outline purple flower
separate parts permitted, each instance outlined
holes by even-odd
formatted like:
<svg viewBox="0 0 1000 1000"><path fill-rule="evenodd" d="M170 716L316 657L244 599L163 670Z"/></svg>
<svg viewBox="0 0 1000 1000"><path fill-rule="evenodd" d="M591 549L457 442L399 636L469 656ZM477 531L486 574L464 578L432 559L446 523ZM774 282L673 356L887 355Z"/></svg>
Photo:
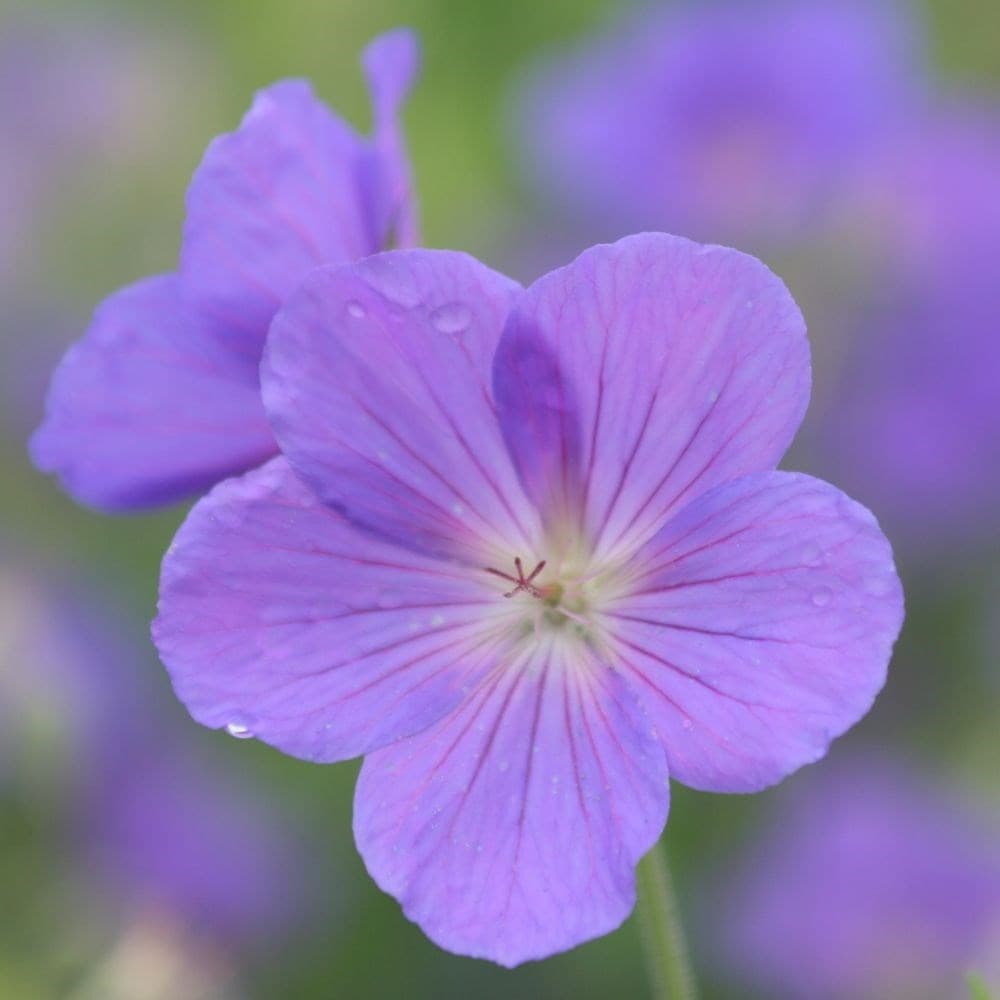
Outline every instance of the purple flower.
<svg viewBox="0 0 1000 1000"><path fill-rule="evenodd" d="M575 52L544 62L523 87L519 102L523 149L531 170L549 196L574 215L609 228L662 228L713 241L764 248L799 236L829 209L830 196L845 171L907 113L915 95L912 29L895 4L860 0L768 0L762 3L689 4L644 11Z"/></svg>
<svg viewBox="0 0 1000 1000"><path fill-rule="evenodd" d="M1000 121L995 114L952 107L901 136L875 159L845 194L844 218L857 220L859 234L847 249L860 263L856 294L859 301L848 364L816 420L813 444L823 463L879 509L908 548L925 552L1000 531L997 497L1000 492L1000 408L995 391L1000 349L996 334L1000 295L995 272L1000 253Z"/></svg>
<svg viewBox="0 0 1000 1000"><path fill-rule="evenodd" d="M130 759L107 760L100 781L94 782L81 804L81 832L87 867L106 897L112 898L127 919L151 912L168 914L202 938L228 948L272 946L302 928L304 916L318 896L313 887L319 877L317 858L303 851L304 843L276 815L230 776L185 752L176 738L166 746L130 747Z"/></svg>
<svg viewBox="0 0 1000 1000"><path fill-rule="evenodd" d="M759 985L771 997L829 1000L882 1000L887 997L965 998L964 974L974 966L985 972L1000 921L1000 853L996 818L986 820L950 794L944 794L904 769L868 759L821 775L780 811L723 900L723 952L738 983Z"/></svg>
<svg viewBox="0 0 1000 1000"><path fill-rule="evenodd" d="M52 380L45 421L32 440L32 455L39 468L56 473L67 490L84 503L110 510L139 508L175 500L263 462L277 451L260 402L258 367L268 326L275 311L314 265L354 260L398 242L407 246L416 240L415 212L396 114L416 70L417 48L411 33L397 30L374 41L363 61L374 100L373 137L364 140L318 101L305 81L284 80L259 93L238 130L213 141L192 180L178 273L148 278L117 292L101 304L85 337L70 349Z"/></svg>
<svg viewBox="0 0 1000 1000"><path fill-rule="evenodd" d="M36 578L17 559L6 559L0 579L0 794L22 789L29 796L40 786L51 789L51 773L40 783L38 766L58 767L66 813L53 821L72 828L72 863L78 872L86 872L96 897L113 904L124 925L153 912L189 930L199 940L227 948L261 944L292 931L310 905L303 840L261 801L215 766L183 747L179 730L157 709L136 668L143 658L101 602L64 583L60 590ZM310 878L316 879L316 861L310 857Z"/></svg>
<svg viewBox="0 0 1000 1000"><path fill-rule="evenodd" d="M322 763L368 753L356 791L355 836L371 875L440 946L510 965L550 954L616 928L634 905L634 865L659 836L668 812L668 775L702 790L759 790L825 753L830 741L863 715L882 685L903 602L888 545L872 515L825 482L774 469L802 418L811 384L803 318L780 281L753 257L656 233L596 247L524 290L466 255L441 251L400 251L314 272L273 321L263 368L263 399L285 457L218 487L195 507L165 558L154 637L180 696L197 720Z"/></svg>

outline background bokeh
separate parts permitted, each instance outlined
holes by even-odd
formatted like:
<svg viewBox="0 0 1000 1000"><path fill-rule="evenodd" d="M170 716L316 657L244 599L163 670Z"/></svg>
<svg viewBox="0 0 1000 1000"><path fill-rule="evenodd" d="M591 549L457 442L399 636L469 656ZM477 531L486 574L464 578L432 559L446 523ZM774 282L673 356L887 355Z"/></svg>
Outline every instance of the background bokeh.
<svg viewBox="0 0 1000 1000"><path fill-rule="evenodd" d="M411 0L170 0L0 4L0 461L0 997L641 997L647 990L635 921L603 940L512 972L438 951L369 880L352 845L350 815L356 764L317 766L197 726L176 701L148 638L160 558L185 511L112 518L82 510L28 463L24 442L41 417L48 372L105 294L144 275L170 269L176 255L186 183L210 137L236 126L255 89L285 75L308 76L329 103L363 129L369 114L357 55L377 32L402 23L419 30L425 67L406 114L427 245L464 249L526 281L598 239L666 225L654 203L616 217L553 195L536 169L546 150L524 121L543 100L537 68L617 22L624 6L609 0ZM675 867L706 997L962 997L965 968L1000 972L1000 862L997 857L1000 672L1000 476L1000 230L990 237L1000 203L1000 6L990 0L931 0L902 7L915 28L918 84L956 111L930 140L942 157L924 170L923 128L903 129L823 202L823 220L782 247L748 233L741 248L763 255L787 280L812 327L818 394L789 464L837 481L875 509L895 543L908 597L908 619L885 689L872 712L824 763L757 797L712 796L675 788L665 844ZM946 294L910 297L891 264L915 257L936 276L948 270ZM929 987L906 971L921 949L942 952L953 985ZM892 986L840 981L830 972L857 965L895 969ZM945 211L938 216L889 204L901 190ZM900 480L881 474L898 448L915 452ZM947 225L962 210L980 222L971 235ZM950 417L976 399L968 425ZM859 960L857 938L882 958ZM732 50L699 54L724 66ZM941 244L944 263L917 252ZM938 447L953 461L924 461ZM737 172L727 204L744 190ZM871 292L893 286L889 305Z"/></svg>

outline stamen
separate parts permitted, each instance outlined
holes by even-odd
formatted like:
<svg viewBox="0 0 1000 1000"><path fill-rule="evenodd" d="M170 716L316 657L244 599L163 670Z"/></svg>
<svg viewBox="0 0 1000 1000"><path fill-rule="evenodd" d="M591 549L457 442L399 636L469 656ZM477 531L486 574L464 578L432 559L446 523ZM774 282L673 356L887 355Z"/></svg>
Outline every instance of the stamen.
<svg viewBox="0 0 1000 1000"><path fill-rule="evenodd" d="M541 560L527 577L525 575L522 561L519 556L514 559L517 576L513 576L492 567L486 567L484 571L515 584L514 588L502 595L508 599L523 591L538 599L542 599L544 595L541 589L532 583L546 565L546 560Z"/></svg>

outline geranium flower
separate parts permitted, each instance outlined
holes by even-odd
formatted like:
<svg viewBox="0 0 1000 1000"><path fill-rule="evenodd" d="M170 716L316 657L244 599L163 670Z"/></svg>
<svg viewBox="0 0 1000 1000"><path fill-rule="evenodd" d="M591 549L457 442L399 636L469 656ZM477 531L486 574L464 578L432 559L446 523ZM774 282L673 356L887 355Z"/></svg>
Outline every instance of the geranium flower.
<svg viewBox="0 0 1000 1000"><path fill-rule="evenodd" d="M159 505L203 490L224 477L260 464L277 451L259 399L259 362L271 317L313 266L358 259L393 244L412 245L417 236L408 170L395 116L416 71L417 46L410 32L396 31L374 41L363 58L375 109L373 137L365 140L320 102L304 80L284 80L260 92L237 131L214 139L193 178L187 197L187 213L178 272L144 279L113 294L97 310L87 334L69 350L54 377L47 402L47 417L31 442L33 458L41 469L56 473L67 490L81 502L112 511Z"/></svg>
<svg viewBox="0 0 1000 1000"><path fill-rule="evenodd" d="M814 458L878 507L898 545L914 556L939 558L996 536L1000 530L1000 463L1000 408L996 391L998 356L996 328L1000 305L995 263L1000 257L1000 119L994 110L952 103L886 148L844 193L843 217L856 231L842 251L856 261L859 277L852 290L856 305L847 345L853 352L811 423Z"/></svg>
<svg viewBox="0 0 1000 1000"><path fill-rule="evenodd" d="M742 863L741 871L729 874L712 924L723 932L715 937L735 983L756 985L768 997L826 1000L882 1000L887 997L968 998L964 975L973 968L989 976L996 971L996 936L1000 923L1000 816L988 813L898 764L860 757L819 775L806 787L794 788Z"/></svg>
<svg viewBox="0 0 1000 1000"><path fill-rule="evenodd" d="M442 251L400 251L314 272L274 320L263 367L264 401L285 457L218 487L195 507L165 558L155 639L180 697L199 721L321 763L368 753L356 791L355 836L371 874L445 948L511 965L550 954L617 927L634 905L634 865L660 835L668 809L668 777L713 791L756 791L823 755L830 741L865 713L882 684L903 609L889 546L871 514L825 482L774 469L802 418L810 389L809 357L802 316L779 280L751 256L658 233L596 247L524 290L466 255Z"/></svg>
<svg viewBox="0 0 1000 1000"><path fill-rule="evenodd" d="M847 0L770 0L752 4L663 5L628 15L623 22L568 53L546 58L520 88L518 112L524 158L550 203L560 204L575 221L608 228L660 227L705 239L770 250L801 236L830 210L831 195L846 171L919 103L913 28L900 4Z"/></svg>

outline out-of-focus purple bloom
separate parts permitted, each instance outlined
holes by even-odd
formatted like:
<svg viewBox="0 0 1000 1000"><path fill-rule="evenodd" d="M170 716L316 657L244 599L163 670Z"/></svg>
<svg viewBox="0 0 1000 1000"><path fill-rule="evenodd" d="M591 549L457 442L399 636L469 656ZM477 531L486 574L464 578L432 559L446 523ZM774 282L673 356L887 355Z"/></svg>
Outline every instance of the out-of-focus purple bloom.
<svg viewBox="0 0 1000 1000"><path fill-rule="evenodd" d="M262 370L264 400L284 457L219 487L196 505L165 558L154 637L180 696L198 720L317 762L367 754L356 795L355 836L372 875L442 947L512 965L561 950L617 927L634 905L634 865L660 834L668 808L668 777L716 792L759 790L825 753L830 741L864 715L880 687L903 613L889 546L870 513L821 480L775 470L806 409L811 378L802 316L779 280L751 256L650 233L596 248L525 290L467 256L443 251L400 251L314 272L274 319Z"/></svg>
<svg viewBox="0 0 1000 1000"><path fill-rule="evenodd" d="M156 707L140 676L141 653L112 626L101 604L74 591L41 583L14 561L7 560L0 572L0 780L7 787L18 781L18 772L58 758L63 774L48 777L64 784L77 853L72 862L93 877L95 891L120 907L125 922L156 912L220 947L238 947L275 938L294 928L308 901L301 841L288 827L208 762L194 758Z"/></svg>
<svg viewBox="0 0 1000 1000"><path fill-rule="evenodd" d="M147 911L170 914L200 935L226 946L274 943L300 928L304 905L310 894L307 879L316 880L315 868L307 874L300 845L263 806L221 774L189 755L175 739L167 748L151 747L142 752L134 749L128 761L105 761L104 777L87 798L84 828L91 868L105 892L110 889L128 915Z"/></svg>
<svg viewBox="0 0 1000 1000"><path fill-rule="evenodd" d="M964 538L996 535L1000 527L1000 398L997 393L997 373L1000 369L1000 287L995 274L1000 255L1000 116L954 109L901 136L863 171L844 195L843 217L858 220L853 252L862 262L855 288L858 304L844 315L857 326L842 377L814 419L816 432L811 441L823 464L881 511L908 547L926 552Z"/></svg>
<svg viewBox="0 0 1000 1000"><path fill-rule="evenodd" d="M895 4L864 0L766 0L760 3L671 4L665 9L642 10L618 28L566 57L549 60L525 83L519 103L523 149L532 171L552 198L572 215L609 228L662 228L709 241L766 249L800 235L829 211L830 196L844 172L906 114L915 95L913 29Z"/></svg>
<svg viewBox="0 0 1000 1000"><path fill-rule="evenodd" d="M45 421L32 440L32 455L39 468L56 473L67 490L84 503L113 511L160 504L203 490L225 476L255 466L277 451L260 403L258 366L268 325L278 307L314 265L354 260L416 236L415 212L396 114L416 71L417 46L411 33L397 30L374 41L363 57L375 108L373 136L363 139L316 98L306 81L282 81L260 92L238 130L213 141L191 183L178 273L144 279L116 293L101 304L85 337L70 349L53 378Z"/></svg>
<svg viewBox="0 0 1000 1000"><path fill-rule="evenodd" d="M763 837L724 901L720 917L725 956L736 981L761 987L767 996L803 1000L959 1000L968 996L963 977L972 967L984 972L997 960L1000 929L1000 825L972 812L965 803L926 784L906 769L870 760L859 760L810 779L809 786L792 789L792 796L771 820L770 833Z"/></svg>

